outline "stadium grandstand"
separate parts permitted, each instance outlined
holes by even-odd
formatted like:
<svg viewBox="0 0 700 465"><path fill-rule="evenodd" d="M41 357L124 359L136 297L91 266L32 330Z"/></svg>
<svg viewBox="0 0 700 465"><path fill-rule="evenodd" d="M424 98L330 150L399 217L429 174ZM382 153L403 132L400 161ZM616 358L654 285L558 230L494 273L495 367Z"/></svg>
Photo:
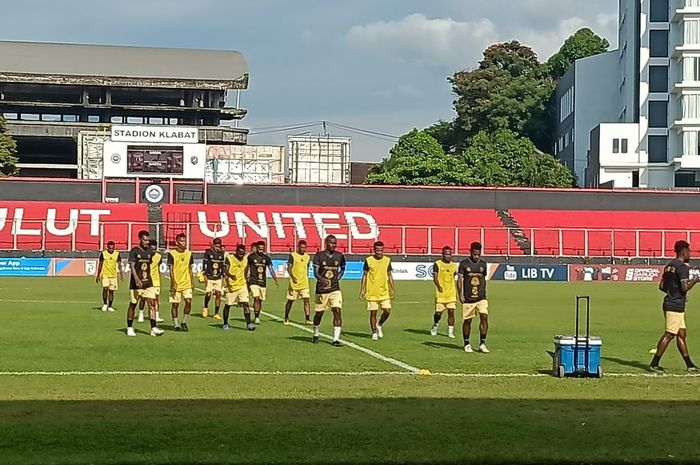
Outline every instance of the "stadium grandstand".
<svg viewBox="0 0 700 465"><path fill-rule="evenodd" d="M246 110L238 107L240 91L247 89L249 78L247 63L239 51L198 50L0 41L0 112L8 122L8 133L17 140L21 176L62 177L90 177L81 171L92 169L88 160L89 140L106 134L113 125L126 125L138 128L164 126L197 128L199 141L223 145L246 145L248 131L237 127L238 121L246 116ZM233 125L221 125L233 121Z"/></svg>

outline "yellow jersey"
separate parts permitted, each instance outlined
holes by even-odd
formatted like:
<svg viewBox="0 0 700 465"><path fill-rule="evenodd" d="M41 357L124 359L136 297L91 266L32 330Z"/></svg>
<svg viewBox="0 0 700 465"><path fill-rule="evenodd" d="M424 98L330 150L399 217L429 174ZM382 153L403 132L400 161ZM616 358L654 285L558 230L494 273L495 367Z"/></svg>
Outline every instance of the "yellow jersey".
<svg viewBox="0 0 700 465"><path fill-rule="evenodd" d="M290 289L297 291L306 290L310 288L308 275L308 271L310 260L310 256L307 254L301 254L294 252L290 254L288 262L288 273L296 279L296 283L290 280Z"/></svg>
<svg viewBox="0 0 700 465"><path fill-rule="evenodd" d="M247 263L247 255L240 259L234 254L229 254L226 259L226 278L228 292L236 292L246 287L246 281L245 270ZM228 277L233 274L234 278Z"/></svg>
<svg viewBox="0 0 700 465"><path fill-rule="evenodd" d="M190 271L193 264L193 256L191 251L187 250L180 252L176 250L169 251L168 265L173 268L173 272L174 282L172 287L178 292L193 288L193 284Z"/></svg>
<svg viewBox="0 0 700 465"><path fill-rule="evenodd" d="M364 271L367 275L366 286L366 301L382 301L390 299L389 284L389 277L392 270L390 257L385 256L380 259L370 256L365 260Z"/></svg>
<svg viewBox="0 0 700 465"><path fill-rule="evenodd" d="M120 256L119 252L115 250L115 251L111 253L106 250L104 250L101 254L99 259L102 263L101 278L118 278L118 269L117 267L120 261Z"/></svg>
<svg viewBox="0 0 700 465"><path fill-rule="evenodd" d="M440 293L436 287L435 293L436 303L453 303L457 301L457 295L455 277L458 265L454 262L447 263L440 259L435 262L433 266L433 273L437 276L437 280L443 290Z"/></svg>
<svg viewBox="0 0 700 465"><path fill-rule="evenodd" d="M151 270L151 275L152 279L153 287L159 288L161 287L160 274L160 266L162 262L162 255L156 251L152 257Z"/></svg>

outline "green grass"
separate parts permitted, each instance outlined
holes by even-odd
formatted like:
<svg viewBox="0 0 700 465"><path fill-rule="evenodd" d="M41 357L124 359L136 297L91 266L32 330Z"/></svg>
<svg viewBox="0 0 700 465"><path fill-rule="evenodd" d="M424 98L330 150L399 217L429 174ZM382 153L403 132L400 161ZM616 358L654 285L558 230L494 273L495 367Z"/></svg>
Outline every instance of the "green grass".
<svg viewBox="0 0 700 465"><path fill-rule="evenodd" d="M490 355L462 353L460 339L452 341L443 335L433 338L428 334L432 313L432 287L430 283L399 282L394 313L385 328L385 340L374 342L368 338L367 312L357 298L357 283L345 282L344 339L433 374L420 377L347 346L337 350L328 344L312 345L308 333L266 317L255 333L243 332L241 315L236 311L235 328L225 334L212 319L191 318L190 334L167 332L162 338L151 338L144 323L137 339L124 336L126 291L119 291L115 315L98 312L100 289L88 279L0 279L0 372L49 372L54 374L0 375L0 464L153 463L414 463L691 463L700 461L696 421L700 412L700 377L646 377L644 369L664 324L659 310L660 295L654 285L620 284L490 283ZM576 293L592 295L592 333L603 337L604 380L557 379L541 375L551 370L552 335L572 332L573 303ZM285 286L270 291L265 311L281 316ZM683 362L673 347L663 361L670 373L683 374ZM274 372L388 372L395 375L305 375ZM693 353L694 306L691 300L688 318ZM170 371L175 373L111 374L107 371ZM249 371L260 374L177 373ZM331 333L331 315L326 315L322 330ZM466 374L486 376L446 377L441 374ZM302 313L298 303L293 314L298 322ZM198 315L202 296L197 296L194 308ZM62 374L58 372L101 372L94 374ZM169 306L163 297L164 317ZM501 376L515 373L529 377Z"/></svg>

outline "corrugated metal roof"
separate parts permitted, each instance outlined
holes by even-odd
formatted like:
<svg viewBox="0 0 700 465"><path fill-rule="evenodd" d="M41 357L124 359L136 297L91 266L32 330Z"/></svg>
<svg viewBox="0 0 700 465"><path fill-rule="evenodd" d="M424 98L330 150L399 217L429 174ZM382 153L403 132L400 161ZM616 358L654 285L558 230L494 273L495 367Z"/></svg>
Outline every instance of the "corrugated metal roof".
<svg viewBox="0 0 700 465"><path fill-rule="evenodd" d="M157 48L122 46L87 45L7 41L0 41L0 74L24 74L50 76L98 76L124 78L141 78L206 81L235 81L241 79L248 74L248 66L241 52L233 51Z"/></svg>

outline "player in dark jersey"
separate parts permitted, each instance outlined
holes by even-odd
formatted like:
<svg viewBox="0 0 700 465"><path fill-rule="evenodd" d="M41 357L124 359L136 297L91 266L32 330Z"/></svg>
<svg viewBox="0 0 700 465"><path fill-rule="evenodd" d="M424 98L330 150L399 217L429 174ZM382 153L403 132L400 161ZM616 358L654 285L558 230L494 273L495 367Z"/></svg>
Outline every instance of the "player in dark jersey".
<svg viewBox="0 0 700 465"><path fill-rule="evenodd" d="M333 325L334 329L332 345L337 348L342 346L340 340L342 324L342 294L340 288L340 281L345 273L346 261L344 255L336 250L337 240L335 236L331 235L325 239L325 250L315 254L313 262L314 275L316 279L316 311L314 317L312 343L318 343L320 334L319 327L325 310L330 308L333 313L334 319Z"/></svg>
<svg viewBox="0 0 700 465"><path fill-rule="evenodd" d="M279 287L279 282L273 267L271 258L265 253L265 242L260 241L255 244L255 251L247 256L246 276L246 281L251 294L253 296L255 320L255 324L260 324L260 314L262 310L262 304L266 299L267 272L269 271L277 287Z"/></svg>
<svg viewBox="0 0 700 465"><path fill-rule="evenodd" d="M151 328L151 336L159 336L163 334L163 331L157 327L155 303L153 302L157 297L151 272L151 268L153 252L150 246L150 237L148 231L140 231L138 235L139 241L139 245L131 250L129 254L129 264L131 273L130 284L130 303L127 314L127 335L131 337L137 336L133 327L133 323L136 307L140 299L144 299L148 305L149 308Z"/></svg>
<svg viewBox="0 0 700 465"><path fill-rule="evenodd" d="M213 319L218 320L222 319L219 313L223 291L223 283L225 260L225 253L223 249L221 239L217 238L212 241L212 247L205 251L203 259L203 272L206 283L206 290L202 312L202 317L207 318L209 314L208 309L212 294L215 296L215 312Z"/></svg>
<svg viewBox="0 0 700 465"><path fill-rule="evenodd" d="M483 353L490 353L485 343L488 331L488 303L486 295L487 263L481 258L482 244L475 242L470 245L470 256L459 264L457 285L458 291L458 296L463 307L463 325L464 351L468 353L474 352L470 343L471 322L478 314L480 319L480 340L479 351Z"/></svg>
<svg viewBox="0 0 700 465"><path fill-rule="evenodd" d="M687 294L700 280L697 276L691 279L689 263L690 259L690 245L685 241L677 241L674 246L676 258L667 264L664 270L660 284L659 289L666 294L663 301L663 310L665 318L665 331L658 343L656 351L649 368L652 372L661 374L665 372L659 365L661 358L671 341L676 337L677 347L683 358L690 373L697 373L698 369L693 363L689 355L686 340L685 307L686 309Z"/></svg>

